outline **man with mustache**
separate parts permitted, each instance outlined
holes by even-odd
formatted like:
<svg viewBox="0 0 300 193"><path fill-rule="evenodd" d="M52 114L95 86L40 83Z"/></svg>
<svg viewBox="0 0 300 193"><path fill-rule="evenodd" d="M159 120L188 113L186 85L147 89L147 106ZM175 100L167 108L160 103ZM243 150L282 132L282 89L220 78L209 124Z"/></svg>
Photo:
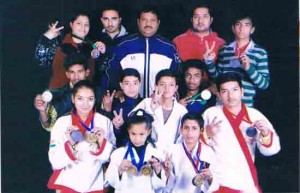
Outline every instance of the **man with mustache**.
<svg viewBox="0 0 300 193"><path fill-rule="evenodd" d="M129 68L134 68L141 74L141 87L140 92L141 97L149 97L153 93L155 85L155 77L158 72L164 69L170 69L177 72L180 68L180 60L173 44L169 41L161 37L156 34L160 23L160 19L157 10L151 7L144 7L139 13L137 21L139 33L129 36L117 46L115 48L112 56L109 62L109 67L107 71L108 79L108 85L110 89L119 89L119 74L122 69Z"/></svg>
<svg viewBox="0 0 300 193"><path fill-rule="evenodd" d="M104 89L108 88L107 87L107 82L108 78L105 72L108 66L108 60L110 57L112 53L113 49L122 39L128 35L128 33L125 28L121 23L122 19L119 9L115 6L107 6L102 9L101 22L103 26L103 29L100 35L100 36L96 38L98 39L106 45L106 53L102 55L97 59L96 60L96 68L95 72L94 81L95 84L100 86Z"/></svg>

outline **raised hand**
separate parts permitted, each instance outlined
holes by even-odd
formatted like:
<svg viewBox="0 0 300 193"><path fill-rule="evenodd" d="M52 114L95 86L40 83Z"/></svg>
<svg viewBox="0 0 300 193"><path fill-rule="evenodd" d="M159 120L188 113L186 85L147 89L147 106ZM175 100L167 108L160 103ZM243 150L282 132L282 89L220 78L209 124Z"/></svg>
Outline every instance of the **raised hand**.
<svg viewBox="0 0 300 193"><path fill-rule="evenodd" d="M211 62L213 62L214 61L216 57L216 53L214 51L215 43L217 42L213 41L213 42L211 46L211 48L209 45L207 41L205 40L206 51L203 56L204 61Z"/></svg>
<svg viewBox="0 0 300 193"><path fill-rule="evenodd" d="M131 165L132 167L132 164L130 160L128 160L124 159L124 161L123 159L120 165L118 170L120 175L121 174L123 173L123 172L128 170Z"/></svg>
<svg viewBox="0 0 300 193"><path fill-rule="evenodd" d="M165 160L163 164L163 167L165 171L167 177L169 177L172 170L172 165L171 161L172 159L172 155L167 153L166 156Z"/></svg>
<svg viewBox="0 0 300 193"><path fill-rule="evenodd" d="M217 121L217 117L215 116L213 120L210 124L206 126L206 133L208 137L212 137L215 136L215 135L219 130L220 125L222 121L223 120Z"/></svg>
<svg viewBox="0 0 300 193"><path fill-rule="evenodd" d="M47 108L47 104L48 105L43 99L42 95L39 94L38 96L37 94L34 100L34 105L36 109L40 112L45 112Z"/></svg>
<svg viewBox="0 0 300 193"><path fill-rule="evenodd" d="M189 99L191 98L187 96L188 97L185 97L179 100L178 102L182 105L186 107L188 103L192 102L193 101Z"/></svg>
<svg viewBox="0 0 300 193"><path fill-rule="evenodd" d="M50 39L50 40L55 38L60 35L60 31L65 27L63 26L56 28L56 27L58 23L58 21L56 21L56 22L49 25L49 27L48 31L45 32L44 35L45 36L49 39Z"/></svg>
<svg viewBox="0 0 300 193"><path fill-rule="evenodd" d="M151 167L154 168L154 169L157 175L158 174L159 174L162 168L162 166L158 158L157 158L153 156L151 156L151 157L148 161L149 164L150 162Z"/></svg>
<svg viewBox="0 0 300 193"><path fill-rule="evenodd" d="M114 97L116 92L115 89L110 95L110 91L108 90L107 89L106 95L103 96L103 100L102 101L103 107L105 111L111 112L112 108L112 105Z"/></svg>
<svg viewBox="0 0 300 193"><path fill-rule="evenodd" d="M105 137L104 138L105 134L105 130L101 128L97 127L95 127L92 129L92 133L93 132L96 134L97 138L97 142L99 146L100 147Z"/></svg>
<svg viewBox="0 0 300 193"><path fill-rule="evenodd" d="M100 53L104 54L106 51L106 47L104 43L100 41L95 42L94 44L97 48Z"/></svg>
<svg viewBox="0 0 300 193"><path fill-rule="evenodd" d="M158 89L158 87L156 87L154 94L151 98L152 98L151 101L150 108L151 106L152 110L154 110L160 106L161 104L161 99L164 92L164 89Z"/></svg>
<svg viewBox="0 0 300 193"><path fill-rule="evenodd" d="M263 137L267 136L268 134L269 136L270 130L268 127L268 125L266 121L264 120L259 120L254 123L254 127L256 127L260 132Z"/></svg>
<svg viewBox="0 0 300 193"><path fill-rule="evenodd" d="M123 109L121 108L119 113L118 115L116 111L113 111L114 115L114 117L112 121L112 122L115 127L115 128L119 129L124 123L123 114Z"/></svg>
<svg viewBox="0 0 300 193"><path fill-rule="evenodd" d="M242 53L239 58L240 61L242 65L245 70L249 70L250 66L250 58L244 53Z"/></svg>
<svg viewBox="0 0 300 193"><path fill-rule="evenodd" d="M72 125L68 127L67 128L65 132L65 134L70 144L72 145L76 144L76 142L72 140L71 133L76 130L80 130L79 129L77 126Z"/></svg>

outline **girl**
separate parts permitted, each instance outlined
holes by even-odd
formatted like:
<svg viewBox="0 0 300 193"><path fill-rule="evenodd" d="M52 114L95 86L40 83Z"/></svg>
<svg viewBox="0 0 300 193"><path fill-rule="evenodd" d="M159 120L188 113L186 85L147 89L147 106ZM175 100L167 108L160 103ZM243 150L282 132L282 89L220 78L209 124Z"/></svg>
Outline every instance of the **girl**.
<svg viewBox="0 0 300 193"><path fill-rule="evenodd" d="M211 170L215 171L214 167L214 153L210 147L200 143L199 140L200 134L203 127L203 119L201 115L188 113L184 115L181 121L181 127L180 131L183 138L183 142L178 144L173 145L170 149L170 154L165 157L167 157L164 163L164 166L167 172L166 172L169 177L168 180L168 184L164 192L167 193L178 193L185 192L192 193L207 192L211 192L218 189L218 184L216 183L215 176L213 177Z"/></svg>
<svg viewBox="0 0 300 193"><path fill-rule="evenodd" d="M89 17L85 14L80 13L70 20L70 24L71 32L66 35L61 43L59 43L58 38L60 32L64 27L57 28L58 21L50 25L48 31L43 34L40 39L35 53L36 58L40 61L40 65L46 70L51 70L51 66L53 71L49 73L52 75L50 80L49 89L55 89L60 88L69 82L65 75L65 70L63 66L64 60L66 56L72 53L77 52L84 54L87 58L91 58L91 52L94 46L102 53L106 52L105 51L105 45L101 42L97 42L93 45L84 41L89 32L90 24ZM90 77L92 77L94 70L94 62L90 59L89 61Z"/></svg>
<svg viewBox="0 0 300 193"><path fill-rule="evenodd" d="M153 193L162 190L166 183L166 177L161 164L160 165L161 156L154 147L153 143L151 143L150 136L153 119L151 115L147 114L144 110L140 109L134 112L127 118L127 126L129 138L128 144L124 147L119 148L112 153L110 163L106 172L106 178L111 186L115 188L115 193L125 193L134 192Z"/></svg>
<svg viewBox="0 0 300 193"><path fill-rule="evenodd" d="M75 84L73 91L72 98L75 108L72 109L70 114L62 117L57 120L51 131L51 137L49 151L48 153L50 162L54 170L54 172L49 181L48 188L52 189L61 190L61 193L67 193L88 192L99 193L103 192L104 185L102 164L108 161L115 139L113 133L111 121L104 116L94 111L95 97L94 89L91 83L87 80L82 80Z"/></svg>

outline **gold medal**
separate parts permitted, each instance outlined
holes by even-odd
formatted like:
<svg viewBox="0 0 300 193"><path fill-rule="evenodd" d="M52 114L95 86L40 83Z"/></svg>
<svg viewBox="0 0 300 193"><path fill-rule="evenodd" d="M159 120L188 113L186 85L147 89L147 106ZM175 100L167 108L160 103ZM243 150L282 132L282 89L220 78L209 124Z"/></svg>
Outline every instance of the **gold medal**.
<svg viewBox="0 0 300 193"><path fill-rule="evenodd" d="M201 186L202 185L204 181L204 177L200 174L198 174L193 178L192 182L194 186Z"/></svg>
<svg viewBox="0 0 300 193"><path fill-rule="evenodd" d="M130 175L136 175L138 170L137 169L136 167L132 165L133 166L129 166L127 170L127 173Z"/></svg>
<svg viewBox="0 0 300 193"><path fill-rule="evenodd" d="M87 133L86 136L86 141L91 144L94 143L96 143L98 139L97 135L94 133Z"/></svg>
<svg viewBox="0 0 300 193"><path fill-rule="evenodd" d="M142 175L146 176L150 176L152 171L152 169L150 165L148 164L146 165L144 165L141 169L141 171Z"/></svg>

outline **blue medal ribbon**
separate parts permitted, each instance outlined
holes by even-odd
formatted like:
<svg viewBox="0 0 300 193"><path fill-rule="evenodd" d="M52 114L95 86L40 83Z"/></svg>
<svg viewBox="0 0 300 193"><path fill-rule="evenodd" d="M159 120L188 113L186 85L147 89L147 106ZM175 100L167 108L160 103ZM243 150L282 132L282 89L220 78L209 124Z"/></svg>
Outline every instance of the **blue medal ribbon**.
<svg viewBox="0 0 300 193"><path fill-rule="evenodd" d="M90 132L94 127L94 117L92 118L91 123L91 127L89 127L84 123L81 121L76 112L76 111L75 107L73 110L73 113L77 119L78 119L80 123L86 130Z"/></svg>
<svg viewBox="0 0 300 193"><path fill-rule="evenodd" d="M139 161L137 164L134 154L133 149L131 142L130 144L129 142L128 148L125 154L123 159L126 159L130 154L131 161L134 166L138 169L139 172L140 170L145 163L144 164L144 160L146 149L146 147L144 147L140 153L136 152L138 153Z"/></svg>
<svg viewBox="0 0 300 193"><path fill-rule="evenodd" d="M202 144L198 143L198 149L196 154L197 160L198 161L200 162L200 166L199 170L198 167L193 158L192 157L191 153L188 151L183 141L182 144L182 145L184 149L185 153L189 159L193 166L195 171L197 174L201 172L201 170L205 168L206 167L205 164L206 162L205 161L201 161L199 156L200 156L201 147L200 145Z"/></svg>

